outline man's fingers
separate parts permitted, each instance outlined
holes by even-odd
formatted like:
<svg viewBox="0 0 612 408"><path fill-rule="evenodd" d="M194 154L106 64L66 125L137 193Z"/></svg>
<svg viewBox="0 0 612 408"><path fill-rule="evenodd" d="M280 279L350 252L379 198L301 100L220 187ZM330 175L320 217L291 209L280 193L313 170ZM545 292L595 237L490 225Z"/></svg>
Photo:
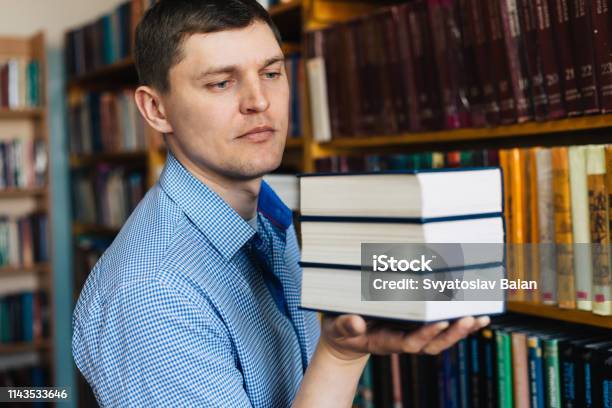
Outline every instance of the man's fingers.
<svg viewBox="0 0 612 408"><path fill-rule="evenodd" d="M439 322L441 323L432 324L425 326L415 331L408 333L402 331L387 329L383 329L376 333L371 335L370 347L370 352L377 354L402 353L416 353L420 352L422 348L443 330L448 327L448 322Z"/></svg>
<svg viewBox="0 0 612 408"><path fill-rule="evenodd" d="M333 330L333 337L338 338L343 338L354 337L362 335L366 333L366 323L363 318L357 315L342 315L334 319Z"/></svg>
<svg viewBox="0 0 612 408"><path fill-rule="evenodd" d="M455 343L471 333L475 325L479 325L474 317L464 317L455 323L447 330L439 335L428 344L422 351L428 354L437 354Z"/></svg>

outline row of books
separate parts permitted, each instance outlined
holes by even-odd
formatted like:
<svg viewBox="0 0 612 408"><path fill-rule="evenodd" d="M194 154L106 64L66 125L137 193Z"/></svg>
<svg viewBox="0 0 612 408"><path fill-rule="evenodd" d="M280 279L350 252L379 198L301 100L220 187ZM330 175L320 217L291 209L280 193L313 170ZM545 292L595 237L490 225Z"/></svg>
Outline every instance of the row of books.
<svg viewBox="0 0 612 408"><path fill-rule="evenodd" d="M538 291L510 293L511 300L528 300L568 308L575 308L605 315L611 315L612 281L608 257L610 238L608 208L610 165L608 160L611 154L609 145L544 148L540 147L519 149L436 152L384 155L342 156L319 159L316 164L318 171L349 172L426 169L431 168L496 166L500 164L504 171L506 241L508 242L508 278L538 281Z"/></svg>
<svg viewBox="0 0 612 408"><path fill-rule="evenodd" d="M29 60L25 58L12 58L5 61L0 61L0 108L17 109L36 107L41 104L40 75L40 68L38 60Z"/></svg>
<svg viewBox="0 0 612 408"><path fill-rule="evenodd" d="M71 98L69 105L69 123L70 145L71 152L77 154L84 154L108 152L143 151L146 147L146 141L144 120L134 102L134 89L125 89L117 92L90 92Z"/></svg>
<svg viewBox="0 0 612 408"><path fill-rule="evenodd" d="M46 310L46 299L45 292L27 292L7 294L0 296L0 344L6 344L20 342L29 342L41 340L48 336L48 313ZM11 278L3 278L4 281Z"/></svg>
<svg viewBox="0 0 612 408"><path fill-rule="evenodd" d="M548 304L556 304L563 308L576 308L603 315L612 315L612 272L610 262L610 210L609 195L612 191L612 146L592 145L548 148L516 148L500 151L500 163L504 171L504 182L507 192L505 205L506 211L507 241L517 248L525 247L525 251L509 251L509 273L514 273L516 278L540 280L542 286L539 292L541 299L516 299L541 301Z"/></svg>
<svg viewBox="0 0 612 408"><path fill-rule="evenodd" d="M46 214L42 213L36 213L27 216L17 217L0 216L0 266L23 267L30 267L37 263L47 262L49 259L48 236L48 218Z"/></svg>
<svg viewBox="0 0 612 408"><path fill-rule="evenodd" d="M28 352L9 355L4 355L0 356L0 387L42 387L49 386L50 374L49 368L42 360L39 354L34 352ZM40 402L38 403L33 403L33 406L45 406Z"/></svg>
<svg viewBox="0 0 612 408"><path fill-rule="evenodd" d="M113 12L103 15L95 21L73 30L67 32L65 36L65 54L68 78L78 77L105 66L125 59L131 56L133 52L134 36L136 27L145 11L152 6L155 0L132 0L120 4Z"/></svg>
<svg viewBox="0 0 612 408"><path fill-rule="evenodd" d="M610 393L612 385L612 341L605 330L588 327L570 325L560 327L557 322L513 316L500 316L490 326L470 336L437 356L411 355L372 356L365 369L360 382L354 406L367 408L456 407L460 408L477 407L606 407L610 406Z"/></svg>
<svg viewBox="0 0 612 408"><path fill-rule="evenodd" d="M0 141L0 191L3 189L9 189L40 188L45 186L48 158L45 143L40 140L36 140L32 138L15 138Z"/></svg>
<svg viewBox="0 0 612 408"><path fill-rule="evenodd" d="M446 128L478 127L607 112L612 111L612 64L608 4L598 0L577 1L565 0L459 0L453 1L420 0L382 9L376 13L306 34L308 67L314 136L321 142L339 136L349 137Z"/></svg>
<svg viewBox="0 0 612 408"><path fill-rule="evenodd" d="M112 228L120 228L133 210L143 197L146 190L146 176L144 171L140 169L130 169L123 166L116 166L109 164L99 164L92 170L75 171L73 179L73 200L74 220L86 224L94 224Z"/></svg>

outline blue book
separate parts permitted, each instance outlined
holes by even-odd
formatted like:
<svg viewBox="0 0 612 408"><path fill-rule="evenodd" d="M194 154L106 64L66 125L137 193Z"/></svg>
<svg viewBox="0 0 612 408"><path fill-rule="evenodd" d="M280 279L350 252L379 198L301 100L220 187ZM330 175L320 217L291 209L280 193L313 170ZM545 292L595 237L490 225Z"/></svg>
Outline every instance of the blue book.
<svg viewBox="0 0 612 408"><path fill-rule="evenodd" d="M527 340L528 348L529 377L531 405L532 408L545 408L544 373L542 342L537 335L530 335Z"/></svg>

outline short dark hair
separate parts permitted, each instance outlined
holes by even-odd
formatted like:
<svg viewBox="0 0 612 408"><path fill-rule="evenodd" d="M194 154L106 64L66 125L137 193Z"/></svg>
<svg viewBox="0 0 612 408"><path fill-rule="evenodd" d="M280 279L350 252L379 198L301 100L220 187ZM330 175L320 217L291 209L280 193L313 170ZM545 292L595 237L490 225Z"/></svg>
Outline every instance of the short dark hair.
<svg viewBox="0 0 612 408"><path fill-rule="evenodd" d="M281 45L281 38L278 30L266 10L255 0L160 0L146 12L136 29L134 53L136 70L141 84L152 86L162 92L166 92L170 90L168 75L170 69L182 60L182 45L186 38L192 34L217 32L231 29L244 28L256 21L264 22L271 28L277 40Z"/></svg>

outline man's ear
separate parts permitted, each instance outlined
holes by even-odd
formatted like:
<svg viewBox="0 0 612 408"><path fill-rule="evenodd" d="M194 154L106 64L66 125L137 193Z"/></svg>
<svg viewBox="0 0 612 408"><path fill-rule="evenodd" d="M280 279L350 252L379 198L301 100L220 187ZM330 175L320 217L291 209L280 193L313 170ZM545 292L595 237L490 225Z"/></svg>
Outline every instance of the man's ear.
<svg viewBox="0 0 612 408"><path fill-rule="evenodd" d="M160 96L158 92L149 86L139 86L135 92L135 101L141 114L151 127L162 134L172 133L173 131L171 124L167 120L165 109Z"/></svg>

